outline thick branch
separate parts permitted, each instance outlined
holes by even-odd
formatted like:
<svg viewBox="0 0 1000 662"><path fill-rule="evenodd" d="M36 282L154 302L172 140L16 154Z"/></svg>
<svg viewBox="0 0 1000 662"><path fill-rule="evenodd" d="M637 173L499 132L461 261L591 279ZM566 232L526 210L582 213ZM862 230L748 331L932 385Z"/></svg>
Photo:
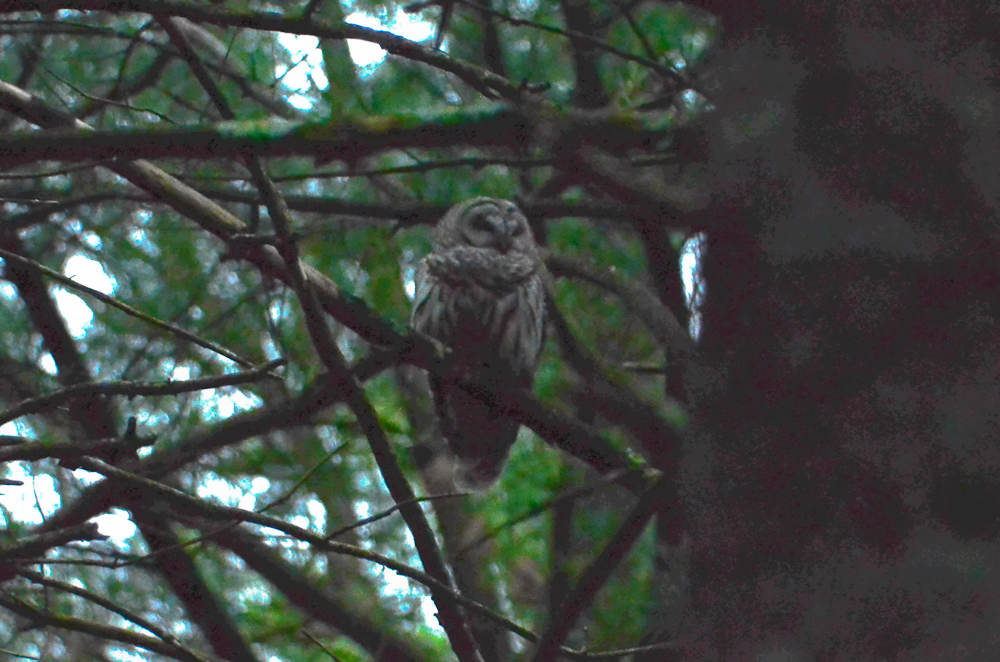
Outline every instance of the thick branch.
<svg viewBox="0 0 1000 662"><path fill-rule="evenodd" d="M155 439L125 436L121 438L114 438L73 442L42 443L29 441L25 443L0 447L0 462L21 461L31 461L46 458L58 459L68 463L63 466L72 466L82 455L97 457L113 461L135 451L135 449L151 445Z"/></svg>
<svg viewBox="0 0 1000 662"><path fill-rule="evenodd" d="M84 133L75 130L9 135L0 138L0 161L9 167L45 160L65 162L122 159L127 160L164 158L220 158L251 154L260 157L313 155L324 160L341 159L353 162L362 157L392 149L413 148L444 149L458 144L474 146L510 146L512 134L526 132L525 118L519 112L500 110L484 117L482 113L423 118L402 116L394 117L379 117L351 122L344 121L335 126L311 123L292 124L282 121L224 123L208 128L145 127L131 131L111 130L95 130Z"/></svg>
<svg viewBox="0 0 1000 662"><path fill-rule="evenodd" d="M40 0L36 1L0 0L0 12L29 11L51 12L61 9L74 9L82 11L137 12L185 18L196 23L206 23L220 26L307 35L333 40L356 39L375 43L391 54L422 62L453 74L488 97L499 95L513 99L520 95L519 87L506 79L468 63L456 60L421 44L387 32L345 23L335 26L328 26L310 18L289 18L277 13L234 11L223 11L203 5L190 5L171 0Z"/></svg>
<svg viewBox="0 0 1000 662"><path fill-rule="evenodd" d="M435 658L431 652L420 647L419 639L408 639L394 632L378 619L369 618L358 605L347 602L343 596L319 589L316 584L266 546L262 539L239 527L228 530L225 534L211 537L213 543L236 554L252 569L273 585L289 602L311 618L330 625L356 641L374 657L402 662L429 662Z"/></svg>

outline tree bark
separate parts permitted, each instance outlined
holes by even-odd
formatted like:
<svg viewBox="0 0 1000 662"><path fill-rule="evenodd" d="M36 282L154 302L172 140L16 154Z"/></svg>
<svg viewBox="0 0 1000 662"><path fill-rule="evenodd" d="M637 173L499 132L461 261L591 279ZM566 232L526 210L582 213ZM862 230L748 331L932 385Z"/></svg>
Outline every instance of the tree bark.
<svg viewBox="0 0 1000 662"><path fill-rule="evenodd" d="M997 520L998 468L996 413L1000 408L997 384L998 191L995 167L998 84L995 8L984 2L759 2L710 1L699 5L720 16L725 36L702 81L717 110L683 137L701 143L708 157L699 172L713 199L707 211L720 225L709 234L704 269L708 292L700 352L712 378L696 386L695 434L686 442L680 481L692 534L692 610L686 626L684 659L878 660L926 658L982 659L998 645ZM967 554L977 559L970 568L957 561Z"/></svg>

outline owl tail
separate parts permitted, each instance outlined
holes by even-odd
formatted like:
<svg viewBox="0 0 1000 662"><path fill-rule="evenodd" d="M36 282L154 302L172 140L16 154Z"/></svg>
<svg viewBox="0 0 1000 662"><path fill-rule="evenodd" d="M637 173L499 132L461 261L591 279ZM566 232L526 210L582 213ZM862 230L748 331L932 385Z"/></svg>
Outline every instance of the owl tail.
<svg viewBox="0 0 1000 662"><path fill-rule="evenodd" d="M469 488L477 491L489 488L499 477L519 431L520 423L503 415L468 392L455 387L445 387L441 380L432 380L441 428L451 451L460 462L459 481Z"/></svg>

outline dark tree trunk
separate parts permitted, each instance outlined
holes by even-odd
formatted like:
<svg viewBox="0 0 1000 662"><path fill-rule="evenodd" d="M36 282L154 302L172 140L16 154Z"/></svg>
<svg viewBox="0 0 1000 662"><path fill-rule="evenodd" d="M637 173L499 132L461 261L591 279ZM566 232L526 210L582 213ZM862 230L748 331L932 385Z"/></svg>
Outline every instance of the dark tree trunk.
<svg viewBox="0 0 1000 662"><path fill-rule="evenodd" d="M680 477L692 539L692 613L681 636L685 659L879 660L894 659L986 659L999 649L1000 465L998 363L1000 180L997 175L1000 12L990 2L736 2L713 0L699 5L720 17L725 35L703 81L718 110L692 131L708 151L703 183L714 195L705 270L708 292L701 346L709 378L695 385L697 433L685 450Z"/></svg>

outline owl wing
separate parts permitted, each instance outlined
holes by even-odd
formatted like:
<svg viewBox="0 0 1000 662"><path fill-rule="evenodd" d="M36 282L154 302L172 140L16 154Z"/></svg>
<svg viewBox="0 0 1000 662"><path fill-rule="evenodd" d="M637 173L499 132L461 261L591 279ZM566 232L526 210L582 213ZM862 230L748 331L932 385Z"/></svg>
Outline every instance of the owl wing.
<svg viewBox="0 0 1000 662"><path fill-rule="evenodd" d="M416 330L431 336L450 346L452 337L449 319L448 302L449 286L432 275L425 258L419 265L414 277L415 289L410 325Z"/></svg>
<svg viewBox="0 0 1000 662"><path fill-rule="evenodd" d="M545 340L545 295L541 277L536 274L527 280L509 295L498 301L494 315L499 322L494 333L499 339L499 353L506 360L517 380L519 387L530 386L535 371L538 365Z"/></svg>

